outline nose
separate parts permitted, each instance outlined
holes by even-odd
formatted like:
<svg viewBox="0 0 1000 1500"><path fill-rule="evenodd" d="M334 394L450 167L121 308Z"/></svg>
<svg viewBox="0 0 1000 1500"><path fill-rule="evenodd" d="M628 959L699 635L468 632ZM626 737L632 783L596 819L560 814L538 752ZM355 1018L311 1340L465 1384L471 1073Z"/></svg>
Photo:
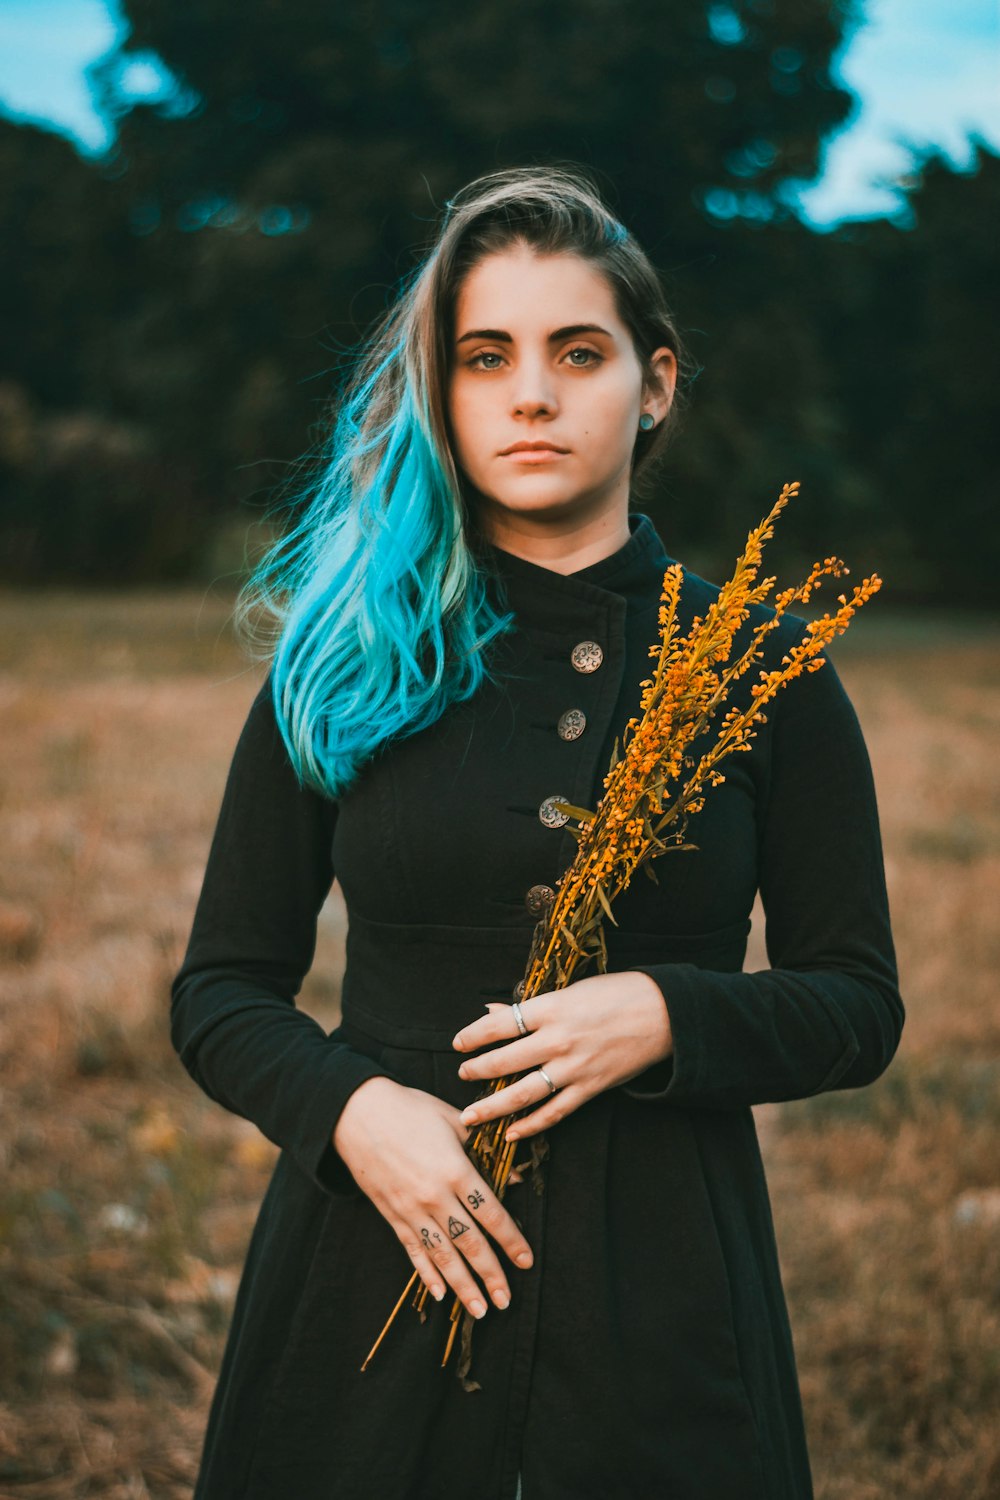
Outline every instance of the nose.
<svg viewBox="0 0 1000 1500"><path fill-rule="evenodd" d="M542 413L554 412L557 404L554 383L545 360L526 357L519 361L511 390L512 414L532 417Z"/></svg>

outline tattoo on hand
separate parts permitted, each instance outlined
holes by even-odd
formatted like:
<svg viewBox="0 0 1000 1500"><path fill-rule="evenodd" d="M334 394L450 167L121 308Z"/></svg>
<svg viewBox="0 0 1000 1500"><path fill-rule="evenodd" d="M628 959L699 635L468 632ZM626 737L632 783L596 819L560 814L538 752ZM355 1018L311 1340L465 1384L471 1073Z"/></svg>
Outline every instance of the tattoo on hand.
<svg viewBox="0 0 1000 1500"><path fill-rule="evenodd" d="M477 1190L474 1190L467 1195L467 1201L472 1209L480 1206L485 1200L483 1194Z"/></svg>
<svg viewBox="0 0 1000 1500"><path fill-rule="evenodd" d="M432 1249L431 1243L432 1239L438 1245L441 1241L441 1236L439 1232L435 1231L432 1233L428 1228L423 1227L420 1232L425 1248Z"/></svg>
<svg viewBox="0 0 1000 1500"><path fill-rule="evenodd" d="M453 1216L450 1216L448 1226L450 1235L453 1240L458 1238L462 1233L467 1232L469 1226Z"/></svg>

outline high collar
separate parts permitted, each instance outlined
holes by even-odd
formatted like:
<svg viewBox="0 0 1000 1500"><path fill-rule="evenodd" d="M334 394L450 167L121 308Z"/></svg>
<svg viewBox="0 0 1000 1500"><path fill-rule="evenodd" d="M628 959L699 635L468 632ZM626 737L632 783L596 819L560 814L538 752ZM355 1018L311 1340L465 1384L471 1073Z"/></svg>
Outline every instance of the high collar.
<svg viewBox="0 0 1000 1500"><path fill-rule="evenodd" d="M665 569L675 561L667 553L651 519L642 512L628 513L630 536L616 551L580 570L565 574L511 553L484 539L481 549L488 568L502 587L502 604L513 609L525 622L557 630L568 614L575 617L583 609L607 605L620 598L629 608L642 606L660 597Z"/></svg>

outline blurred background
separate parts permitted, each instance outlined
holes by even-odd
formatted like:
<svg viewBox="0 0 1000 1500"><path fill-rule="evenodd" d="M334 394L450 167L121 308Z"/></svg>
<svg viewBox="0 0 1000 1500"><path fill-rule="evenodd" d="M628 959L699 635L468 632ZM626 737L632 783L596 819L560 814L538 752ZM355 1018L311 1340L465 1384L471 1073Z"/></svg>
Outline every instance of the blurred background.
<svg viewBox="0 0 1000 1500"><path fill-rule="evenodd" d="M0 972L5 1020L0 1125L0 1495L186 1497L248 1236L276 1154L258 1131L200 1096L169 1047L168 986L183 953L231 752L260 677L233 640L230 610L248 558L268 532L267 509L323 429L344 362L426 248L444 200L479 172L514 164L569 160L589 167L660 269L696 365L687 416L656 494L645 503L672 555L718 581L785 481L802 482L764 561L782 585L831 552L886 583L832 653L861 719L876 776L907 1026L893 1067L871 1088L758 1109L820 1500L990 1500L1000 1492L1000 1013L996 993L1000 875L997 425L995 414L1000 156L1000 10L994 0L503 0L339 1L0 0L0 838ZM335 885L301 1003L327 1025L337 1018L345 920ZM766 968L759 908L746 968Z"/></svg>

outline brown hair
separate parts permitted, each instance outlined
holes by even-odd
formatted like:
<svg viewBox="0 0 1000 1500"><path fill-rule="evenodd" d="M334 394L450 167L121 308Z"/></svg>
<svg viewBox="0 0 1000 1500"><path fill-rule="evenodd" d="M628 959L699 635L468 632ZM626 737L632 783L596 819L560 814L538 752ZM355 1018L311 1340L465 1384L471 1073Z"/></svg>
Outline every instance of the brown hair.
<svg viewBox="0 0 1000 1500"><path fill-rule="evenodd" d="M515 619L488 589L489 561L454 458L445 403L457 289L477 260L520 239L548 253L573 252L588 260L606 277L649 384L653 384L650 356L659 346L671 347L683 369L685 355L655 270L642 249L605 206L595 185L583 171L560 167L507 168L472 181L449 202L432 246L365 343L335 404L335 424L303 492L291 492L292 524L259 559L238 600L237 624L252 642L259 630L250 617L262 614L261 631L273 637L272 702L286 746L301 779L337 797L380 744L433 723L449 704L469 698L493 670L486 649ZM665 444L667 421L635 437L633 476L648 476Z"/></svg>
<svg viewBox="0 0 1000 1500"><path fill-rule="evenodd" d="M658 385L649 359L659 347L672 349L681 372L687 372L687 355L655 267L633 236L606 206L594 181L583 169L553 166L502 169L473 180L446 204L446 216L427 268L427 302L434 308L436 333L434 392L442 392L454 333L453 321L458 291L465 277L484 257L504 250L520 240L543 254L574 253L591 263L610 285L618 315L630 332L648 390ZM633 452L632 490L645 495L677 422L683 395L676 393L666 418L648 432L638 429Z"/></svg>

